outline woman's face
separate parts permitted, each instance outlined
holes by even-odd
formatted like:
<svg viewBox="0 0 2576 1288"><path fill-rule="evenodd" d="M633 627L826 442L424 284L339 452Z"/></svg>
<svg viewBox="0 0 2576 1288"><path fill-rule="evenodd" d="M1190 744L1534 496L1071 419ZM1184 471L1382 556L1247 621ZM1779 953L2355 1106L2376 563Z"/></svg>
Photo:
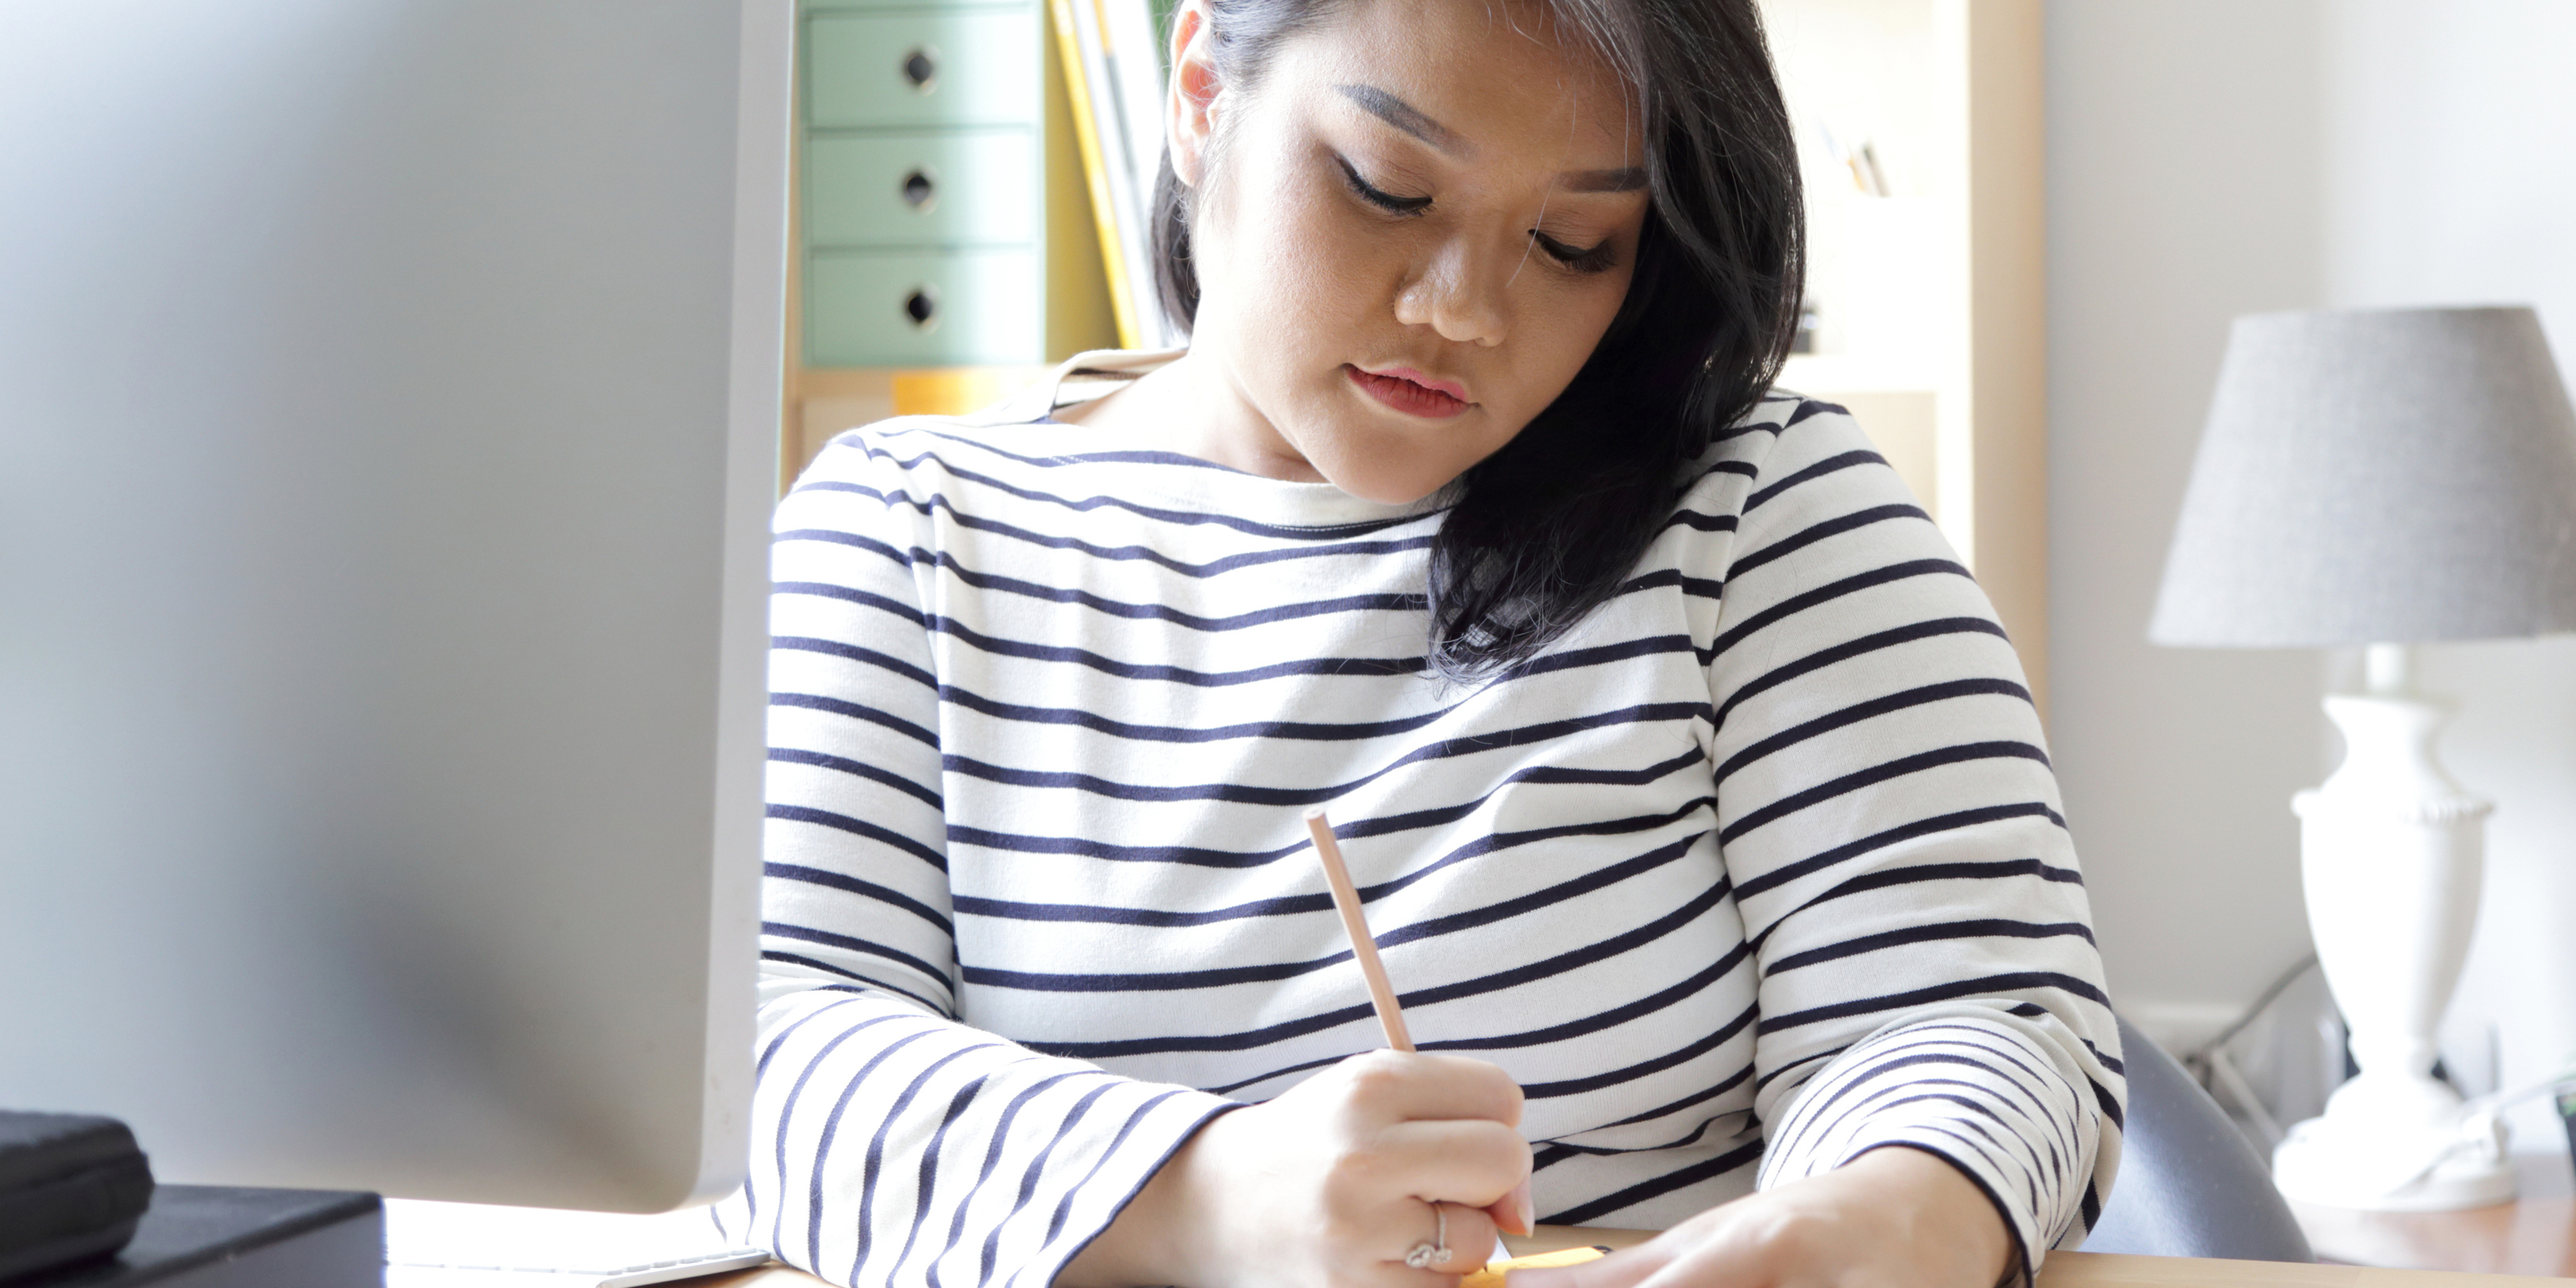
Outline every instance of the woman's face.
<svg viewBox="0 0 2576 1288"><path fill-rule="evenodd" d="M1214 412L1209 453L1238 467L1283 478L1323 479L1356 496L1399 504L1427 496L1506 443L1571 383L1619 309L1627 290L1648 202L1639 137L1620 82L1583 49L1561 45L1544 10L1526 0L1352 0L1321 25L1285 39L1256 86L1222 85L1207 58L1204 12L1193 2L1176 21L1174 166L1196 192L1192 242L1201 293L1190 359Z"/></svg>

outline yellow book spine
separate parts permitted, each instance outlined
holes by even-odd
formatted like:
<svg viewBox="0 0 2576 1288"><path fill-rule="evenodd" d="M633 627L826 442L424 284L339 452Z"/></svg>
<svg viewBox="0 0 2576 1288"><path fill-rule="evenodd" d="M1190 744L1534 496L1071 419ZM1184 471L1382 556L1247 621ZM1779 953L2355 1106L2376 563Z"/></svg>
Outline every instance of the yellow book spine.
<svg viewBox="0 0 2576 1288"><path fill-rule="evenodd" d="M1140 319L1135 317L1129 287L1129 270L1117 228L1100 130L1092 109L1091 90L1076 29L1071 0L1049 0L1064 69L1076 135L1109 284L1112 307L1121 348L1138 348L1142 346Z"/></svg>

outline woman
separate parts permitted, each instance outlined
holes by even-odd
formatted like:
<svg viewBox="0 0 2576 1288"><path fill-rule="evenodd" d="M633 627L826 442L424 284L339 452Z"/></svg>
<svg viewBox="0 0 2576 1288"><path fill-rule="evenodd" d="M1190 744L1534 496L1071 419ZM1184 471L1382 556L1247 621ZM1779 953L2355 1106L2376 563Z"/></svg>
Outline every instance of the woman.
<svg viewBox="0 0 2576 1288"><path fill-rule="evenodd" d="M1980 593L1840 409L1770 393L1798 300L1799 199L1787 122L1747 0L1190 0L1177 16L1161 270L1194 342L1183 356L1095 355L1019 415L892 422L837 439L779 509L763 1026L752 1176L727 1223L824 1276L856 1284L1441 1285L1532 1219L1668 1230L1647 1247L1553 1276L1579 1286L1839 1283L1989 1288L2083 1233L2113 1167L2121 1083L2082 891L2018 666ZM1300 821L1329 804L1423 1055L1384 1054Z"/></svg>

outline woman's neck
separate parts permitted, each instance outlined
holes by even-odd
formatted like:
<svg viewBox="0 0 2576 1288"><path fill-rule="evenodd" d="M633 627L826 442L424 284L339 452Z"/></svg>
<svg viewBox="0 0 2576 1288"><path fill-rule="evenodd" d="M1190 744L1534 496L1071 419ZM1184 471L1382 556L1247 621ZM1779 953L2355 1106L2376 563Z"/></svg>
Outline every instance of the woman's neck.
<svg viewBox="0 0 2576 1288"><path fill-rule="evenodd" d="M1294 482L1321 482L1324 478L1278 434L1217 363L1194 349L1106 396L1055 413L1058 419L1147 443L1158 449L1210 462L1253 475Z"/></svg>

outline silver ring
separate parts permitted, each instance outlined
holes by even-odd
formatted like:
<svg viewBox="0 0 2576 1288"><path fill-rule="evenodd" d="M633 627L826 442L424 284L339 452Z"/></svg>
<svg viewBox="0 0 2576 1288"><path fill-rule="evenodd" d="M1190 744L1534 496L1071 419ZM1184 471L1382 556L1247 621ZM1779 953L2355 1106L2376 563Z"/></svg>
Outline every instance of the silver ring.
<svg viewBox="0 0 2576 1288"><path fill-rule="evenodd" d="M1446 1226L1445 1209L1436 1201L1432 1205L1436 1222L1436 1233L1432 1241L1417 1244L1406 1253L1403 1263L1411 1268L1425 1269L1435 1265L1445 1265L1452 1259L1452 1252L1446 1245Z"/></svg>

